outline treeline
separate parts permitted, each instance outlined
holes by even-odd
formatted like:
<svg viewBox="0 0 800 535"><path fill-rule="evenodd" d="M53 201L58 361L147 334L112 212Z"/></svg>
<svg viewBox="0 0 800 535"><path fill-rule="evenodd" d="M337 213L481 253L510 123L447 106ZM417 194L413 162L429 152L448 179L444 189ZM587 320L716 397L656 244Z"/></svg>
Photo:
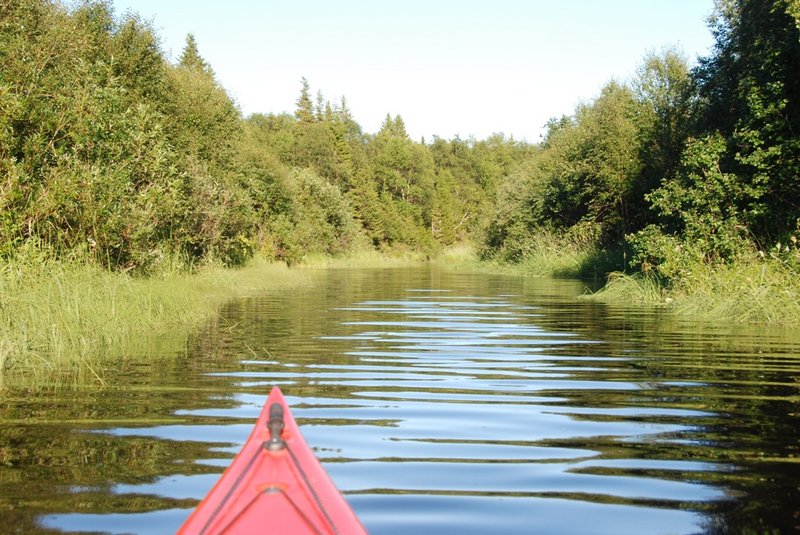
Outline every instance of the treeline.
<svg viewBox="0 0 800 535"><path fill-rule="evenodd" d="M176 65L168 61L150 24L131 12L117 17L110 2L89 0L72 7L46 0L17 0L0 6L0 257L12 257L30 248L45 249L60 257L89 258L112 269L152 272L166 265L192 266L206 261L238 265L257 253L292 262L309 253L340 254L360 247L397 248L428 252L473 234L491 211L497 186L514 162L527 156L532 148L497 135L485 141L435 140L429 143L411 141L401 118L388 115L377 135L366 134L352 118L345 99L332 104L319 93L313 99L308 83L303 80L295 114L243 116L201 55L191 34Z"/></svg>
<svg viewBox="0 0 800 535"><path fill-rule="evenodd" d="M361 248L413 250L428 253L457 241L478 237L482 256L516 262L540 255L542 247L620 252L617 268L643 273L669 287L691 278L695 265L731 265L745 258L768 258L800 272L800 203L800 4L795 0L719 0L710 25L716 40L712 53L695 67L676 49L647 54L633 81L610 81L595 99L578 106L573 114L550 121L543 143L533 146L497 135L485 140L410 140L401 117L388 115L377 134L365 133L353 118L344 98L332 103L302 79L294 113L243 116L200 53L192 35L176 64L168 61L150 24L131 12L117 17L109 1L88 0L71 7L47 0L20 0L0 4L0 258L11 258L30 249L45 250L61 258L89 258L107 268L144 273L211 262L240 265L257 253L292 263L311 253L336 255Z"/></svg>
<svg viewBox="0 0 800 535"><path fill-rule="evenodd" d="M501 188L496 214L487 231L482 250L483 256L518 261L537 254L537 236L557 237L563 244L618 250L626 268L651 276L667 287L686 282L696 265L728 265L747 258L771 258L800 273L800 114L800 4L795 0L719 0L709 24L716 40L712 53L691 70L687 59L674 50L648 54L632 82L610 81L593 101L578 106L574 114L550 122L539 153L511 174Z"/></svg>

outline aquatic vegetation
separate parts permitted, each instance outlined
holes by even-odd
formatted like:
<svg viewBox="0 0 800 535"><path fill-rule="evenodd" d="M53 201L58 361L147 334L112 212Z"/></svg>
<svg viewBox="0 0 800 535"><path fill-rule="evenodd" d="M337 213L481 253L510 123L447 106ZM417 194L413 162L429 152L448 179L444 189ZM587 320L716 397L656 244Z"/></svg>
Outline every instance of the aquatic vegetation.
<svg viewBox="0 0 800 535"><path fill-rule="evenodd" d="M682 277L667 285L655 275L613 273L604 288L586 298L613 304L630 303L665 306L678 315L726 322L800 325L800 273L792 265L775 258L740 258L734 262L714 265L699 261L685 267Z"/></svg>
<svg viewBox="0 0 800 535"><path fill-rule="evenodd" d="M94 366L145 354L162 355L182 351L191 332L217 313L221 305L233 298L308 284L312 277L310 272L290 270L283 264L256 259L245 267L236 269L208 266L195 273L180 271L145 278L103 269L92 263L76 261L66 262L42 255L0 262L0 294L4 295L0 307L0 375L10 378L50 382L81 370L102 382L102 375Z"/></svg>

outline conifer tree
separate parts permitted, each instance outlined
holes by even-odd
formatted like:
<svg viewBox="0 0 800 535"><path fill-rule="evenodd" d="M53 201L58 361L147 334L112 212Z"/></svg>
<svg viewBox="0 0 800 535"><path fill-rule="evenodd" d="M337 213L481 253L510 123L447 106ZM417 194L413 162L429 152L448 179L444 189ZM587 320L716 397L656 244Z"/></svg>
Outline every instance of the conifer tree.
<svg viewBox="0 0 800 535"><path fill-rule="evenodd" d="M346 138L349 143L361 142L363 133L359 124L355 120L348 106L346 97L342 96L339 104L336 109L338 120L345 125Z"/></svg>
<svg viewBox="0 0 800 535"><path fill-rule="evenodd" d="M399 114L395 118L392 127L393 134L398 137L409 139L405 125L404 121Z"/></svg>
<svg viewBox="0 0 800 535"><path fill-rule="evenodd" d="M321 90L318 90L316 97L316 114L315 114L317 122L321 122L325 120L325 102L323 94Z"/></svg>
<svg viewBox="0 0 800 535"><path fill-rule="evenodd" d="M387 114L382 123L378 135L388 136L392 134L393 123L393 119L390 113Z"/></svg>
<svg viewBox="0 0 800 535"><path fill-rule="evenodd" d="M310 87L307 80L304 76L301 80L302 87L300 96L296 102L297 109L296 107L295 115L300 122L309 123L314 122L314 116L313 103L310 96Z"/></svg>
<svg viewBox="0 0 800 535"><path fill-rule="evenodd" d="M195 37L191 32L187 36L185 46L178 63L182 67L202 71L208 74L213 74L210 65L200 56Z"/></svg>

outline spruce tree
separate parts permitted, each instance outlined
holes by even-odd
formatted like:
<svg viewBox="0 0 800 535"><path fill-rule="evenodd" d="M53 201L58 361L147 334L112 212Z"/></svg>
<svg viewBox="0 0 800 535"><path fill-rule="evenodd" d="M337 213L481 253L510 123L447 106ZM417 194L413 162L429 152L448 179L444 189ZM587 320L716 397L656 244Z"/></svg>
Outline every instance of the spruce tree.
<svg viewBox="0 0 800 535"><path fill-rule="evenodd" d="M200 55L198 49L196 40L193 34L189 33L187 36L185 46L178 63L180 67L201 71L209 74L213 74L210 66Z"/></svg>
<svg viewBox="0 0 800 535"><path fill-rule="evenodd" d="M397 115L394 120L392 127L393 134L398 137L408 139L409 137L407 133L404 121L400 115Z"/></svg>
<svg viewBox="0 0 800 535"><path fill-rule="evenodd" d="M310 87L307 80L304 76L301 80L302 87L300 96L296 102L297 109L296 107L295 115L300 122L309 123L314 122L314 116L313 103L310 96Z"/></svg>
<svg viewBox="0 0 800 535"><path fill-rule="evenodd" d="M321 122L325 120L325 100L322 91L318 89L316 97L316 112L315 116L317 121Z"/></svg>

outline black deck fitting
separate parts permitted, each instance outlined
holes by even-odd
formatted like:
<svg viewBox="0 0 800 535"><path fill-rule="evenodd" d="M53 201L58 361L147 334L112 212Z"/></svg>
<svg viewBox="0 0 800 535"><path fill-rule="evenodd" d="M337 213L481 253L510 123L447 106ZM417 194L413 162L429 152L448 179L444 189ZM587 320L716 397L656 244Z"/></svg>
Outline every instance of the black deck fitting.
<svg viewBox="0 0 800 535"><path fill-rule="evenodd" d="M281 434L284 428L284 413L283 406L279 403L273 403L270 408L269 413L268 427L270 434L270 438L267 444L267 449L270 451L278 451L285 448L285 443L281 438Z"/></svg>

